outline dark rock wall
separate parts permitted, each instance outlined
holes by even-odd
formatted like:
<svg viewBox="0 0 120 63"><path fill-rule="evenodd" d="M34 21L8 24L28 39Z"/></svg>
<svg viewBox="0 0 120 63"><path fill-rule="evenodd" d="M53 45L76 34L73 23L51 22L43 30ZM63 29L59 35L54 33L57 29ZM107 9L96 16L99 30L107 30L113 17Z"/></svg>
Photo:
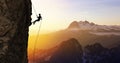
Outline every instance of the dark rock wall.
<svg viewBox="0 0 120 63"><path fill-rule="evenodd" d="M29 27L31 24L31 0L0 0L0 63L28 63L27 54L28 36Z"/></svg>

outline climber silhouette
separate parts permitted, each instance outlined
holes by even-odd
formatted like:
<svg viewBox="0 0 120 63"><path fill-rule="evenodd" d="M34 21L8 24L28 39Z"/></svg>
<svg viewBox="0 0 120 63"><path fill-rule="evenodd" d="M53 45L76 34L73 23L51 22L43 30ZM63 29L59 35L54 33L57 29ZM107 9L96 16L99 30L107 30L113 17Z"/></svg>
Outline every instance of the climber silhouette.
<svg viewBox="0 0 120 63"><path fill-rule="evenodd" d="M42 20L41 14L40 13L38 17L37 15L37 20L33 21L33 25L34 24L38 21Z"/></svg>

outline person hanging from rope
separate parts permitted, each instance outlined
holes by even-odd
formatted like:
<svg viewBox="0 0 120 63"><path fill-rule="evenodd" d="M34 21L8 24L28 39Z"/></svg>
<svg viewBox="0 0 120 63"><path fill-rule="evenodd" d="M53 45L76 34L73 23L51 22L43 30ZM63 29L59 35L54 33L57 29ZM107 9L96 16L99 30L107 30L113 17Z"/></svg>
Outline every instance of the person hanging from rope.
<svg viewBox="0 0 120 63"><path fill-rule="evenodd" d="M34 21L33 22L34 25L37 21L43 20L42 19L41 15L40 13L38 17L37 15L37 19Z"/></svg>

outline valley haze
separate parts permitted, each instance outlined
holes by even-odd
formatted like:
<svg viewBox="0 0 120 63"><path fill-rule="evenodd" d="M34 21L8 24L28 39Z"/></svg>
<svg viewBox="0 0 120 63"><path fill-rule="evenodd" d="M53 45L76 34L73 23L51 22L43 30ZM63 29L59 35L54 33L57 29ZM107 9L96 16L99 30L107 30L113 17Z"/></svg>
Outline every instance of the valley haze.
<svg viewBox="0 0 120 63"><path fill-rule="evenodd" d="M120 35L120 26L118 25L99 25L92 22L86 21L82 21L76 22L78 21L73 21L66 29L54 32L44 34L40 34L39 37L41 39L38 39L37 48L40 49L38 48L43 49L50 48L60 43L61 42L66 40L70 38L75 38L79 40L81 43L81 41L84 42L80 44L84 45L91 44L90 41L93 40L97 40L95 39L101 40L97 42L99 42L103 40L103 41L107 41L105 40L109 41L111 40L116 42L116 41L120 41L118 40L117 40ZM32 48L34 44L36 36L37 35L30 35L29 40L29 46L30 44L29 48ZM91 40L88 42L87 40ZM111 45L113 44L112 42ZM86 41L85 39L86 39L87 39ZM109 40L107 39L111 39ZM102 44L104 44L103 42Z"/></svg>

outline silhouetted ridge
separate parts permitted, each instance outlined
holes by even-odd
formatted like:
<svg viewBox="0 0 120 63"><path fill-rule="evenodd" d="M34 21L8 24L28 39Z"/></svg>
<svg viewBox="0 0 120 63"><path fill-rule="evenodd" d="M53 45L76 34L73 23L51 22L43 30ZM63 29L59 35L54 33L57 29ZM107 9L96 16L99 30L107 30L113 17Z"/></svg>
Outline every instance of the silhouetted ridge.
<svg viewBox="0 0 120 63"><path fill-rule="evenodd" d="M58 45L58 46L47 51L39 54L41 56L37 58L38 60L39 61L35 63L120 63L120 46L117 46L110 49L103 47L100 43L96 43L91 45L88 45L83 48L81 46L77 40L73 38L71 39L70 39L66 41L64 41ZM52 51L52 53L47 53L45 52L49 52ZM44 55L46 57L40 57ZM49 56L46 56L47 55Z"/></svg>
<svg viewBox="0 0 120 63"><path fill-rule="evenodd" d="M95 45L90 45L86 46L84 53L84 57L83 55L84 59L84 63L120 63L120 54L119 56L120 52L120 46L115 47L110 49L106 48L105 48L100 44L93 44Z"/></svg>
<svg viewBox="0 0 120 63"><path fill-rule="evenodd" d="M72 38L73 39L70 39L61 43L59 47L62 48L72 48L75 47L73 48L81 47L79 43L76 39Z"/></svg>
<svg viewBox="0 0 120 63"><path fill-rule="evenodd" d="M57 50L51 57L50 62L53 63L81 63L82 61L82 57L83 53L82 48L78 41L76 39L72 38L72 39L62 42Z"/></svg>

